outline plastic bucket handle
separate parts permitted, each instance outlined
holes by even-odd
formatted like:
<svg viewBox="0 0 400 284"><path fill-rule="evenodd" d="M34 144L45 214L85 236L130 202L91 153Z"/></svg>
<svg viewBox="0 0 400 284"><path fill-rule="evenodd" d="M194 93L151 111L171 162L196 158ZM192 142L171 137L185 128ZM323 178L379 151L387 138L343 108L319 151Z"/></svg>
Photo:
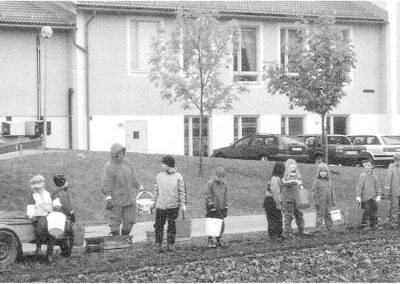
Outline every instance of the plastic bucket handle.
<svg viewBox="0 0 400 284"><path fill-rule="evenodd" d="M144 193L147 193L150 197L152 200L153 196L149 191L144 190L144 191L139 192L139 193L136 198L137 201Z"/></svg>

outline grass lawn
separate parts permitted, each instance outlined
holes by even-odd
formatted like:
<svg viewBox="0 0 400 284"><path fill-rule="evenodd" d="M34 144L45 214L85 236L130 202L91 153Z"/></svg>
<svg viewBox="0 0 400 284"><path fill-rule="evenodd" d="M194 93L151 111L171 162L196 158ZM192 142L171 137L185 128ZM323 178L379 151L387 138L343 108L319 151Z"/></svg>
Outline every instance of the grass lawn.
<svg viewBox="0 0 400 284"><path fill-rule="evenodd" d="M110 156L109 152L67 151L48 153L44 155L24 156L22 160L14 159L0 161L0 195L0 210L24 210L30 191L29 181L35 174L42 174L46 179L47 188L53 188L52 175L61 173L66 174L70 185L70 193L78 221L92 224L104 222L105 201L101 191L102 168ZM274 162L251 161L209 158L204 158L204 177L199 177L198 173L199 157L175 156L178 169L184 177L187 184L188 194L188 210L192 217L201 217L205 215L203 194L207 181L216 167L223 166L227 170L229 187L229 215L245 215L264 214L262 206L266 185L271 173ZM341 207L350 206L355 206L355 186L359 176L363 169L359 167L335 167L341 173L332 177L336 191L337 202ZM132 162L139 180L146 189L152 189L155 177L161 170L161 155L151 154L127 153L127 158ZM316 172L316 166L312 164L299 164L299 168L303 178L303 182L306 187L310 188ZM385 169L376 169L376 172L383 182L385 175ZM154 216L138 217L138 221L154 220Z"/></svg>

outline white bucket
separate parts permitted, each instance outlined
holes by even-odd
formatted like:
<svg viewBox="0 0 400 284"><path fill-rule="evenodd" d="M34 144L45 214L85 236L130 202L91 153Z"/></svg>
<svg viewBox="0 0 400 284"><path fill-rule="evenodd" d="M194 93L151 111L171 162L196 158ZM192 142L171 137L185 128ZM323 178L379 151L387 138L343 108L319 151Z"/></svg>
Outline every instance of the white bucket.
<svg viewBox="0 0 400 284"><path fill-rule="evenodd" d="M52 236L57 237L58 237L64 234L65 227L66 217L63 213L59 212L52 212L47 215L48 231Z"/></svg>
<svg viewBox="0 0 400 284"><path fill-rule="evenodd" d="M154 205L155 202L152 200L153 196L150 192L145 191L141 191L136 198L136 204L137 212L140 214L150 214L152 213L152 209ZM147 198L139 199L143 193L147 193L150 197L151 198Z"/></svg>
<svg viewBox="0 0 400 284"><path fill-rule="evenodd" d="M340 210L338 209L336 210L332 210L331 213L331 217L332 221L338 221L342 219L342 215Z"/></svg>
<svg viewBox="0 0 400 284"><path fill-rule="evenodd" d="M206 218L206 224L205 222L206 228L206 235L209 236L214 237L218 237L220 236L223 222L223 219L215 218Z"/></svg>

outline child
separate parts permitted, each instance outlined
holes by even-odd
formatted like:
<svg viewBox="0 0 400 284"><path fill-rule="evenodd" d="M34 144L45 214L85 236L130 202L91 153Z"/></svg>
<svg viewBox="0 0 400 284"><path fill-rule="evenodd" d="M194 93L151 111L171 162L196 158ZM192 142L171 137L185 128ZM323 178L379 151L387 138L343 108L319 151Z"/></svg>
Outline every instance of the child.
<svg viewBox="0 0 400 284"><path fill-rule="evenodd" d="M207 190L205 193L206 217L213 218L226 218L228 210L227 205L227 190L226 173L224 167L219 167L215 169L214 176L208 181L207 186ZM224 231L225 225L223 220L220 236L216 238L216 243L214 242L213 237L209 236L208 239L208 246L211 248L215 248L218 246L225 247L229 246L221 240Z"/></svg>
<svg viewBox="0 0 400 284"><path fill-rule="evenodd" d="M317 174L312 186L312 192L316 209L316 230L319 231L322 229L323 221L325 222L325 225L329 232L333 226L333 222L331 218L331 205L333 205L334 199L332 184L329 172L328 165L324 163L320 163L317 167Z"/></svg>
<svg viewBox="0 0 400 284"><path fill-rule="evenodd" d="M284 176L285 168L285 164L282 162L276 162L272 172L272 176L269 181L264 201L264 206L268 223L268 235L271 240L283 239L282 233L283 231L282 221L281 202L281 189L283 184L282 180Z"/></svg>
<svg viewBox="0 0 400 284"><path fill-rule="evenodd" d="M378 177L374 171L373 173L373 169L371 160L366 160L363 164L365 170L360 176L356 188L356 200L361 203L361 207L364 211L362 219L362 225L366 228L367 224L369 218L371 228L376 228L377 222L377 202L380 202L381 196L381 186Z"/></svg>
<svg viewBox="0 0 400 284"><path fill-rule="evenodd" d="M178 172L175 166L175 159L171 156L164 156L161 160L163 171L158 174L156 178L156 182L154 186L155 196L156 218L154 226L155 230L155 237L159 252L163 251L162 246L164 227L166 221L168 222L167 235L167 251L175 251L174 245L176 236L176 220L179 213L179 209L186 212L186 196L185 187L182 175Z"/></svg>
<svg viewBox="0 0 400 284"><path fill-rule="evenodd" d="M385 189L389 190L390 203L389 218L389 223L394 223L397 217L397 224L400 228L400 213L399 209L400 205L400 153L396 153L394 156L394 163L389 165L387 172L387 176Z"/></svg>
<svg viewBox="0 0 400 284"><path fill-rule="evenodd" d="M305 223L303 217L303 213L297 208L296 201L296 197L299 191L299 187L302 183L301 180L301 176L298 170L296 161L293 159L288 159L285 163L285 172L283 182L282 192L281 196L282 202L282 207L284 215L284 233L285 237L289 238L293 238L293 233L291 225L293 218L295 218L300 235L306 234L304 232Z"/></svg>
<svg viewBox="0 0 400 284"><path fill-rule="evenodd" d="M53 203L54 208L59 207L60 207L59 211L65 214L69 220L73 223L76 221L69 196L68 189L68 183L64 175L56 175L52 178L57 188L56 189L53 193L52 195Z"/></svg>
<svg viewBox="0 0 400 284"><path fill-rule="evenodd" d="M46 254L48 263L52 261L51 255L52 255L55 239L48 232L47 221L46 217L49 213L53 211L52 201L50 193L45 189L45 178L40 175L35 175L30 181L31 187L33 191L30 202L27 207L27 213L28 217L32 220L34 226L34 230L36 243L36 256L40 256L42 252L41 251L41 244L47 244L47 250ZM33 206L35 210L30 210Z"/></svg>

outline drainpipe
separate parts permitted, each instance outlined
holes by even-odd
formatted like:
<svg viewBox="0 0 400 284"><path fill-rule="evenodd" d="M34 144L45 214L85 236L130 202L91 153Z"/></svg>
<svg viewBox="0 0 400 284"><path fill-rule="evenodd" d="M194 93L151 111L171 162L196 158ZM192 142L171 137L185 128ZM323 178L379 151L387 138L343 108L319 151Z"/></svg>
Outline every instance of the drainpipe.
<svg viewBox="0 0 400 284"><path fill-rule="evenodd" d="M90 19L86 22L85 27L85 37L86 57L86 62L85 66L86 70L85 74L86 80L86 105L87 125L87 150L90 150L90 119L89 92L89 35L88 31L89 29L89 25L91 22L96 16L97 15L96 10L94 10Z"/></svg>
<svg viewBox="0 0 400 284"><path fill-rule="evenodd" d="M36 38L36 50L37 76L37 120L41 120L41 60L40 43L40 39L38 35Z"/></svg>
<svg viewBox="0 0 400 284"><path fill-rule="evenodd" d="M72 97L74 93L74 89L73 88L69 88L68 91L68 122L69 140L69 149L71 149L73 148L72 123Z"/></svg>

